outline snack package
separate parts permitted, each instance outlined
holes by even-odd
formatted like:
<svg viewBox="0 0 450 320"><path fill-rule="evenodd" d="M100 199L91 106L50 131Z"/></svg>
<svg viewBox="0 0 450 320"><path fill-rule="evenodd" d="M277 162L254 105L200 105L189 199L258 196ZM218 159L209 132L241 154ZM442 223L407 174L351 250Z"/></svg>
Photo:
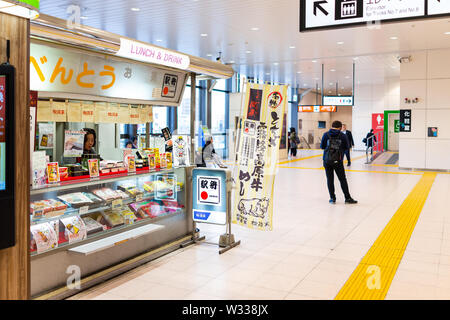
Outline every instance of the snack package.
<svg viewBox="0 0 450 320"><path fill-rule="evenodd" d="M41 253L58 247L58 238L56 233L54 229L50 223L44 223L42 224L34 225L30 227L31 235L31 250L37 250L37 253Z"/></svg>
<svg viewBox="0 0 450 320"><path fill-rule="evenodd" d="M102 231L103 231L103 225L95 220L91 217L89 216L85 216L87 217L83 217L82 219L86 226L87 235L90 235L97 232Z"/></svg>
<svg viewBox="0 0 450 320"><path fill-rule="evenodd" d="M65 179L69 177L69 174L68 167L60 167L59 169L60 179Z"/></svg>
<svg viewBox="0 0 450 320"><path fill-rule="evenodd" d="M125 224L124 223L124 219L120 213L113 211L109 210L101 213L102 215L105 219L108 225L109 226L113 228L117 226Z"/></svg>
<svg viewBox="0 0 450 320"><path fill-rule="evenodd" d="M64 202L72 207L77 208L84 206L93 204L89 197L80 192L76 193L72 193L58 196L58 199L62 200Z"/></svg>
<svg viewBox="0 0 450 320"><path fill-rule="evenodd" d="M140 201L142 202L133 203L132 202L129 206L131 210L135 213L137 213L140 207L145 206L151 203L151 201Z"/></svg>
<svg viewBox="0 0 450 320"><path fill-rule="evenodd" d="M93 204L99 204L103 203L102 199L101 199L93 194L92 193L82 192L83 195L87 198L93 202Z"/></svg>
<svg viewBox="0 0 450 320"><path fill-rule="evenodd" d="M149 182L144 182L143 187L145 191L149 193L153 193L155 188L155 185L153 181L147 181Z"/></svg>
<svg viewBox="0 0 450 320"><path fill-rule="evenodd" d="M141 212L148 216L152 218L155 218L166 213L166 212L165 208L159 205L159 203L155 202L150 202L149 204L142 206L139 208L138 212Z"/></svg>
<svg viewBox="0 0 450 320"><path fill-rule="evenodd" d="M105 201L111 201L122 198L121 195L120 195L111 189L109 188L100 188L102 189L97 189L93 191L94 194L99 197Z"/></svg>
<svg viewBox="0 0 450 320"><path fill-rule="evenodd" d="M123 199L127 199L130 198L130 195L121 190L116 190L115 193Z"/></svg>
<svg viewBox="0 0 450 320"><path fill-rule="evenodd" d="M67 205L60 201L52 199L47 200L43 200L34 202L30 204L30 214L32 215L32 219L34 220L42 218L47 218L59 216L64 214L67 208Z"/></svg>
<svg viewBox="0 0 450 320"><path fill-rule="evenodd" d="M86 226L83 220L78 216L73 216L75 217L70 217L60 220L60 232L64 232L64 238L70 242L68 243L72 243L76 242L81 241L87 238L87 233Z"/></svg>
<svg viewBox="0 0 450 320"><path fill-rule="evenodd" d="M164 208L166 211L166 212L170 213L178 211L180 209L184 208L185 206L180 204L175 200L162 200L164 207Z"/></svg>
<svg viewBox="0 0 450 320"><path fill-rule="evenodd" d="M134 223L134 222L137 218L133 212L129 210L122 210L120 213L121 216L123 217L124 221L125 224L130 225Z"/></svg>

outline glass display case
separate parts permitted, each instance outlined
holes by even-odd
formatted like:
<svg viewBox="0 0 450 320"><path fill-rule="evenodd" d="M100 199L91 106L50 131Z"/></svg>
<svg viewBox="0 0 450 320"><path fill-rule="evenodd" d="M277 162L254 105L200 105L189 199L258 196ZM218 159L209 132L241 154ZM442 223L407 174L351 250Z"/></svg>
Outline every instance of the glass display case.
<svg viewBox="0 0 450 320"><path fill-rule="evenodd" d="M113 246L149 233L161 227L157 222L174 216L186 214L186 196L185 191L186 171L184 167L165 170L151 171L134 174L123 173L112 176L60 183L31 190L30 197L31 240L30 249L32 259L44 254L55 253L61 251L74 251L85 255L104 250Z"/></svg>

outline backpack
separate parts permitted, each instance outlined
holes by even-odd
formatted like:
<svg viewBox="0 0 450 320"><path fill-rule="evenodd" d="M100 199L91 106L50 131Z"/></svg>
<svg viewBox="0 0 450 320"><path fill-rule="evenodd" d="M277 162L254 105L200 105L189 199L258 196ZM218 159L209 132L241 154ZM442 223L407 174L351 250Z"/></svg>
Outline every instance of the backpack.
<svg viewBox="0 0 450 320"><path fill-rule="evenodd" d="M327 148L325 150L325 156L324 160L327 165L334 165L341 161L342 161L342 153L340 148L342 142L338 135L338 137L332 137L328 132L328 137L329 139Z"/></svg>

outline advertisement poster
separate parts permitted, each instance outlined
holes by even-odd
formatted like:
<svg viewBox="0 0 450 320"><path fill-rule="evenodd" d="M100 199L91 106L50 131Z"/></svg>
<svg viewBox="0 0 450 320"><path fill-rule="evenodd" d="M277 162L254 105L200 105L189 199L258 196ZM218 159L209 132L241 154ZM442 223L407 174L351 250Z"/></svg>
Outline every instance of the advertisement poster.
<svg viewBox="0 0 450 320"><path fill-rule="evenodd" d="M31 172L32 178L31 176L32 186L34 188L38 188L46 185L46 167L47 169L46 152L44 151L36 151L31 154L32 159L31 160Z"/></svg>
<svg viewBox="0 0 450 320"><path fill-rule="evenodd" d="M89 173L91 178L95 178L99 177L99 163L98 159L89 159Z"/></svg>
<svg viewBox="0 0 450 320"><path fill-rule="evenodd" d="M38 124L39 134L39 149L53 149L54 145L54 124L52 123L40 123Z"/></svg>
<svg viewBox="0 0 450 320"><path fill-rule="evenodd" d="M189 155L189 142L188 137L182 136L177 136L173 141L173 165L176 167L190 166Z"/></svg>
<svg viewBox="0 0 450 320"><path fill-rule="evenodd" d="M79 157L83 154L84 140L85 132L83 131L72 131L66 130L65 133L64 153L64 157Z"/></svg>
<svg viewBox="0 0 450 320"><path fill-rule="evenodd" d="M249 228L267 231L273 230L273 190L283 125L283 118L286 106L288 86L247 83L246 96L242 111L244 126L240 129L237 153L237 164L233 173L233 178L237 183L232 212L232 222ZM248 110L259 104L250 102L260 96L261 104L258 121L255 116L258 112Z"/></svg>
<svg viewBox="0 0 450 320"><path fill-rule="evenodd" d="M48 179L49 183L56 183L60 182L59 167L59 166L58 162L52 162L47 164Z"/></svg>

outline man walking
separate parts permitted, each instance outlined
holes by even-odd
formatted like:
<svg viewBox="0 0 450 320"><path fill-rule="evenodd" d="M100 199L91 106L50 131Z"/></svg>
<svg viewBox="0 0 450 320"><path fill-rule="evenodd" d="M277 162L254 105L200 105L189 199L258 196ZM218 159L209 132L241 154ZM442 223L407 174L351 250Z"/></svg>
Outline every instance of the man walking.
<svg viewBox="0 0 450 320"><path fill-rule="evenodd" d="M350 150L355 146L353 138L352 133L351 131L347 130L346 124L343 124L342 127L342 133L346 136L348 143L349 148L346 150L345 151L345 155L348 161L347 166L351 166L351 163Z"/></svg>
<svg viewBox="0 0 450 320"><path fill-rule="evenodd" d="M336 172L343 192L345 197L345 204L356 204L357 202L350 195L343 162L343 156L346 150L349 149L349 144L345 135L341 132L342 128L342 123L339 121L333 121L331 130L325 133L321 142L321 147L324 151L323 159L324 167L326 172L327 182L330 198L329 202L332 204L336 204L336 199L334 183L334 172Z"/></svg>

